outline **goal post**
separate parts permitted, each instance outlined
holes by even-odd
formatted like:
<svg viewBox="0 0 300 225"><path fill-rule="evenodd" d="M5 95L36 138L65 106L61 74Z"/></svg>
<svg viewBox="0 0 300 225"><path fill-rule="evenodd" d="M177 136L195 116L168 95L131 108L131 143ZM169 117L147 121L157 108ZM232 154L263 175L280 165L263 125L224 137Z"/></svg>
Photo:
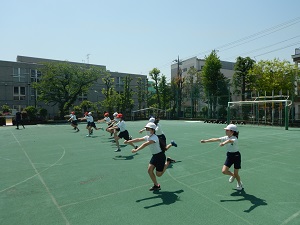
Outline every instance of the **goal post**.
<svg viewBox="0 0 300 225"><path fill-rule="evenodd" d="M169 116L167 110L160 109L152 107L148 107L150 108L146 108L137 110L131 112L131 120L133 121L137 119L142 119L149 118L151 116L155 116L161 118L169 118Z"/></svg>
<svg viewBox="0 0 300 225"><path fill-rule="evenodd" d="M228 102L227 111L227 125L231 122L242 123L247 123L260 125L276 125L283 126L283 124L288 131L290 106L292 105L292 101L287 99L282 100L269 100L247 101L240 101Z"/></svg>

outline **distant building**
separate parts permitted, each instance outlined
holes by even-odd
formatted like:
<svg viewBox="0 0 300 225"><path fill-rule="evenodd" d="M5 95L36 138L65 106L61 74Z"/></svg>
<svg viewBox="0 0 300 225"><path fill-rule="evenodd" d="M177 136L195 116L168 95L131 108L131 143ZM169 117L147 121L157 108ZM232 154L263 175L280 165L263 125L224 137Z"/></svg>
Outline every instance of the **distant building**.
<svg viewBox="0 0 300 225"><path fill-rule="evenodd" d="M298 120L300 119L300 98L298 97L296 98L298 99L294 99L295 116L295 119ZM292 56L293 61L295 64L297 68L299 68L300 58L300 48L296 48L295 50L295 54L293 55ZM295 81L295 95L297 96L300 96L300 86L299 81L300 81L299 79ZM298 70L296 72L298 73Z"/></svg>
<svg viewBox="0 0 300 225"><path fill-rule="evenodd" d="M202 71L203 68L205 64L205 60L203 59L198 59L197 57L193 57L185 60L174 60L177 62L171 65L171 79L176 78L178 75L178 69L181 74L182 78L186 77L190 68L194 68L198 71ZM234 67L235 63L232 62L222 61L221 62L222 67L220 71L227 78L231 81L234 73ZM189 108L190 106L190 101L184 101L182 105L182 111L185 111L185 108ZM201 108L205 106L206 104L207 103L199 102L197 108L197 112L201 111ZM231 94L232 101L236 101L237 100L237 96L232 96ZM232 93L232 86L231 88L230 87Z"/></svg>
<svg viewBox="0 0 300 225"><path fill-rule="evenodd" d="M29 106L35 106L39 108L44 108L48 110L49 117L52 118L58 114L58 108L50 106L38 101L37 92L32 88L32 84L38 81L42 75L40 71L43 62L62 62L64 61L23 56L17 56L17 61L15 62L0 60L0 107L5 104L13 109L20 110ZM115 88L118 93L122 93L124 85L123 86L122 78L129 75L133 79L130 84L132 89L136 92L136 88L138 79L140 77L145 84L145 91L147 88L147 75L141 75L125 73L113 72L108 71L115 82ZM79 105L81 101L86 100L93 102L102 101L104 97L101 91L104 86L102 81L100 78L93 86L87 94L79 96L74 105ZM89 64L103 69L106 70L106 66ZM137 98L135 95L133 98L135 102L135 111L137 108ZM70 63L80 65L86 65L85 63L69 62Z"/></svg>

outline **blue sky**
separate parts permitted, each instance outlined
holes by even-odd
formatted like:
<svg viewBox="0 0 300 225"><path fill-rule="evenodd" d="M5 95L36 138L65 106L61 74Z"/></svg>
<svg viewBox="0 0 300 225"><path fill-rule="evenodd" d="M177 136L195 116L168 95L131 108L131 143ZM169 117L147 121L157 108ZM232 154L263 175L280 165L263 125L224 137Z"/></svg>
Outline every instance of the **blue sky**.
<svg viewBox="0 0 300 225"><path fill-rule="evenodd" d="M139 0L116 0L112 1L94 0L53 0L49 1L37 0L11 0L2 1L0 11L0 28L1 32L0 53L0 60L15 61L17 55L81 62L104 65L111 71L148 75L149 71L156 67L169 78L172 61L178 57L185 59L196 56L201 59L210 54L213 49L217 49L220 60L235 62L236 56L249 57L258 60L276 59L292 61L291 56L300 45L300 0L275 1L271 0L254 0L250 1L238 0L217 0L213 1L195 0L178 1L158 0L145 1Z"/></svg>

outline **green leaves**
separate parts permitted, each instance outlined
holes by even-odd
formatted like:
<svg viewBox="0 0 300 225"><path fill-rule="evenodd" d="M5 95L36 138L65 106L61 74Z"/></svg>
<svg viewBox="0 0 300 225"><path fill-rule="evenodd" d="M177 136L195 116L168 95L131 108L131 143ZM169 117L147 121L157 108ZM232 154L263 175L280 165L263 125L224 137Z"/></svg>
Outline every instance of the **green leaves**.
<svg viewBox="0 0 300 225"><path fill-rule="evenodd" d="M34 88L38 89L39 96L39 100L43 101L47 103L51 103L54 105L58 104L60 110L60 114L62 117L64 116L80 94L87 92L94 82L96 82L104 73L103 69L87 65L81 65L73 64L66 62L61 63L51 62L43 65L41 69L42 74L41 78L39 82L34 84Z"/></svg>

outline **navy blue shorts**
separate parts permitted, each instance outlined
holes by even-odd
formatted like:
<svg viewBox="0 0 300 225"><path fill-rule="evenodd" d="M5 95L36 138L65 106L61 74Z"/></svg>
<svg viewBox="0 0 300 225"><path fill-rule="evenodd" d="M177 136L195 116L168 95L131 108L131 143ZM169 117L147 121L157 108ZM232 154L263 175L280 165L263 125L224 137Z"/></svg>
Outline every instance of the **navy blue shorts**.
<svg viewBox="0 0 300 225"><path fill-rule="evenodd" d="M129 134L127 130L124 131L119 133L118 137L120 138L124 138L125 140L129 140Z"/></svg>
<svg viewBox="0 0 300 225"><path fill-rule="evenodd" d="M149 163L152 165L154 165L156 169L156 171L161 172L163 171L165 165L166 157L164 152L160 152L160 153L152 155L152 157Z"/></svg>
<svg viewBox="0 0 300 225"><path fill-rule="evenodd" d="M234 163L234 169L241 169L241 155L239 151L237 152L227 152L227 157L225 162L224 165L230 168Z"/></svg>
<svg viewBox="0 0 300 225"><path fill-rule="evenodd" d="M75 120L71 122L73 125L78 125L77 120Z"/></svg>
<svg viewBox="0 0 300 225"><path fill-rule="evenodd" d="M89 126L95 128L96 130L96 126L94 122L89 122Z"/></svg>

